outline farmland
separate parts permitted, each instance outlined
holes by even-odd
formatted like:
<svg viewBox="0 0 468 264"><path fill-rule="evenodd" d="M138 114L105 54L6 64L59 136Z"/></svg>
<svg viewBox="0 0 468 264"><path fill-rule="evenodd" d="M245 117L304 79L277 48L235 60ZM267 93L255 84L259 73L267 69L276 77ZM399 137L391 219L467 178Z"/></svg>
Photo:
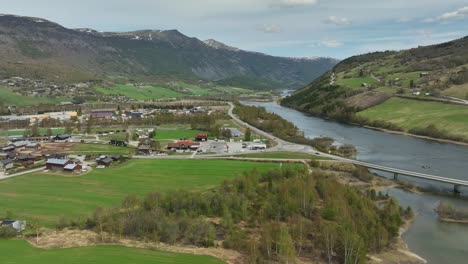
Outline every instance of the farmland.
<svg viewBox="0 0 468 264"><path fill-rule="evenodd" d="M62 217L72 218L85 217L99 206L111 206L119 203L126 195L133 194L143 196L152 191L164 192L181 189L190 190L205 190L217 185L227 178L233 178L254 168L260 171L265 171L275 168L279 164L216 160L132 160L117 168L98 169L79 177L73 177L49 173L35 173L0 181L0 207L3 213L9 210L15 218L35 219L49 226L53 226Z"/></svg>
<svg viewBox="0 0 468 264"><path fill-rule="evenodd" d="M139 88L134 86L128 85L117 85L111 88L107 88L99 87L95 88L97 92L104 94L111 95L122 95L135 100L153 100L171 98L175 98L181 95L180 94L172 90L160 87L151 86L147 86Z"/></svg>
<svg viewBox="0 0 468 264"><path fill-rule="evenodd" d="M0 136L21 136L24 134L25 130L23 129L18 129L14 130L1 130L0 132ZM60 128L54 128L52 129L51 129L53 134L63 134L65 130L66 129ZM42 128L38 130L39 131L41 135L46 135L48 129Z"/></svg>
<svg viewBox="0 0 468 264"><path fill-rule="evenodd" d="M314 160L327 159L325 158L308 154L304 153L294 152L263 152L261 153L254 153L237 155L237 157L256 158L260 158L281 159L305 159Z"/></svg>
<svg viewBox="0 0 468 264"><path fill-rule="evenodd" d="M156 140L173 140L182 138L193 139L195 138L196 134L201 133L206 133L208 132L199 130L181 129L176 129L174 130L156 130L156 134L154 138Z"/></svg>
<svg viewBox="0 0 468 264"><path fill-rule="evenodd" d="M20 240L0 240L0 249L2 253L0 256L0 263L19 264L32 264L55 263L59 260L60 263L76 264L87 263L111 264L118 263L124 264L143 263L152 263L156 264L171 263L177 264L190 263L205 263L210 264L219 263L223 263L222 261L211 257L177 253L164 252L155 250L122 247L120 246L93 246L76 248L58 249L51 249L45 250L32 247L26 241Z"/></svg>
<svg viewBox="0 0 468 264"><path fill-rule="evenodd" d="M381 104L358 113L358 116L367 118L372 121L377 120L384 120L394 124L406 130L417 128L424 128L431 124L435 125L439 128L445 130L449 133L466 137L468 137L468 107L464 106L447 104L435 102L422 101L398 98L392 98Z"/></svg>
<svg viewBox="0 0 468 264"><path fill-rule="evenodd" d="M67 99L63 98L57 98L39 97L35 97L19 95L15 93L9 89L8 88L0 87L0 106L1 104L8 105L15 105L19 106L28 105L35 105L40 104L57 103L67 101Z"/></svg>
<svg viewBox="0 0 468 264"><path fill-rule="evenodd" d="M360 78L355 78L339 79L337 82L337 84L343 86L353 88L359 88L364 83L371 84L377 82L377 81L370 77L362 77Z"/></svg>

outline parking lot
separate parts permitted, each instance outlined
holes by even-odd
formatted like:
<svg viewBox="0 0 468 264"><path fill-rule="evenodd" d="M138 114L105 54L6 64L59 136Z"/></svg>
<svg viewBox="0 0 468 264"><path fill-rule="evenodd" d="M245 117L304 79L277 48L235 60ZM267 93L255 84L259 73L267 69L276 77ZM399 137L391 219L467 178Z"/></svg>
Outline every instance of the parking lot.
<svg viewBox="0 0 468 264"><path fill-rule="evenodd" d="M260 149L254 150L250 147L256 144L252 142L230 142L209 140L205 142L201 142L199 152L207 153L226 154L252 153L260 152L265 150ZM244 148L243 146L244 143Z"/></svg>

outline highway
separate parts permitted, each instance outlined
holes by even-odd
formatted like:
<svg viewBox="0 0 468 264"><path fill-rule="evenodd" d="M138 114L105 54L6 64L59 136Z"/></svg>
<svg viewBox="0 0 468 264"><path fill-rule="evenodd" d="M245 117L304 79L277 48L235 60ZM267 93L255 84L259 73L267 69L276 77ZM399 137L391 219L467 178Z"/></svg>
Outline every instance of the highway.
<svg viewBox="0 0 468 264"><path fill-rule="evenodd" d="M335 160L350 163L372 169L392 173L394 174L394 178L397 179L399 175L403 175L416 178L434 181L454 185L454 192L459 192L459 187L461 186L468 187L468 181L433 175L410 171L397 168L388 167L356 160L344 158L319 151L309 146L293 143L277 138L272 135L253 126L241 120L235 115L233 114L234 104L229 103L230 107L228 113L233 120L240 125L250 129L255 133L277 142L277 145L268 151L290 151L301 152L321 156Z"/></svg>

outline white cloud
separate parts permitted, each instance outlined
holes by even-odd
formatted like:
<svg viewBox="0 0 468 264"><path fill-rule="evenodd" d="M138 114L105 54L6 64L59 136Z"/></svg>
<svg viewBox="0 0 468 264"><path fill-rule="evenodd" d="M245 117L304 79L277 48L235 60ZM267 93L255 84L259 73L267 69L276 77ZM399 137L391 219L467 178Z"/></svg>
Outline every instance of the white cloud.
<svg viewBox="0 0 468 264"><path fill-rule="evenodd" d="M401 18L400 18L395 22L400 23L406 23L414 21L414 20L413 18L403 17Z"/></svg>
<svg viewBox="0 0 468 264"><path fill-rule="evenodd" d="M330 18L329 16L325 22L330 24L341 25L349 25L353 22L349 19L344 17L330 16Z"/></svg>
<svg viewBox="0 0 468 264"><path fill-rule="evenodd" d="M340 46L344 45L344 43L339 41L335 39L322 39L318 44L319 46L323 46L331 48L341 47Z"/></svg>
<svg viewBox="0 0 468 264"><path fill-rule="evenodd" d="M258 26L258 30L263 32L266 33L279 33L283 30L282 29L279 25L275 24L265 24L259 27Z"/></svg>
<svg viewBox="0 0 468 264"><path fill-rule="evenodd" d="M273 5L283 7L294 7L307 6L314 5L319 2L317 1L319 0L274 0L273 3L274 1Z"/></svg>
<svg viewBox="0 0 468 264"><path fill-rule="evenodd" d="M428 18L423 20L423 22L428 22L426 23L435 22L446 22L452 20L456 20L468 18L468 6L464 6L452 12L447 12L435 18Z"/></svg>

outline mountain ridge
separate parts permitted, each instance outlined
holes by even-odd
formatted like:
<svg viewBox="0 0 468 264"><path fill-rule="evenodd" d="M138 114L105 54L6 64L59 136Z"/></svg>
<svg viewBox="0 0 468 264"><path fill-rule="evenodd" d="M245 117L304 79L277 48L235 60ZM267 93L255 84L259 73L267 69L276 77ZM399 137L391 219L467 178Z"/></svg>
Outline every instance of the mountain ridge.
<svg viewBox="0 0 468 264"><path fill-rule="evenodd" d="M148 81L166 79L179 79L217 81L236 79L247 86L255 86L256 82L270 82L269 88L299 88L333 67L339 61L331 58L303 59L269 56L265 54L238 49L214 40L207 43L194 37L189 37L176 30L140 30L124 32L102 32L89 28L68 29L56 23L40 18L9 15L0 15L0 77L8 77L17 76L61 80L65 82L78 81L85 79L116 79Z"/></svg>

